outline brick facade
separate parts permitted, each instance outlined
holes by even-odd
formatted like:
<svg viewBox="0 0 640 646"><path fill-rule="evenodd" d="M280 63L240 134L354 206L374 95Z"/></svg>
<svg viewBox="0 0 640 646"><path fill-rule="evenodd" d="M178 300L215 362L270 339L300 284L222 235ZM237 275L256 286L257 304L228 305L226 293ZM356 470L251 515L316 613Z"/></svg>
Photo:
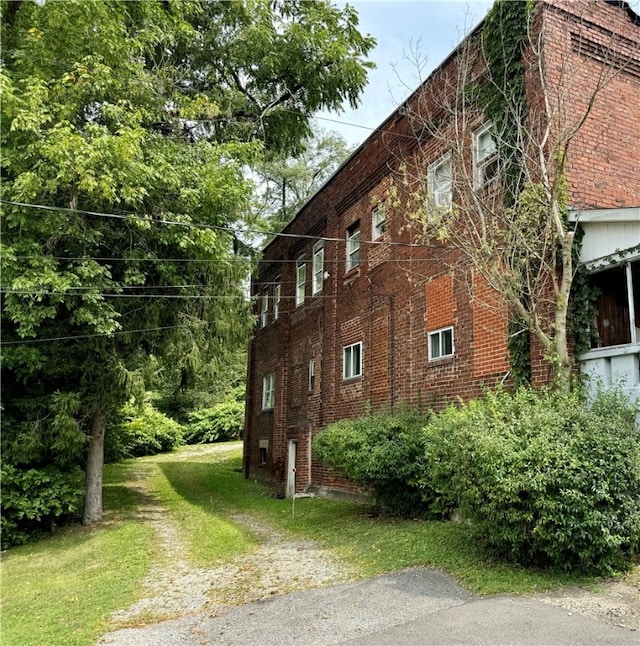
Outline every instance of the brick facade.
<svg viewBox="0 0 640 646"><path fill-rule="evenodd" d="M256 328L249 355L244 466L245 476L273 482L284 495L290 474L287 463L291 441L296 442L295 492L303 492L314 486L356 491L355 486L337 477L314 458L310 446L314 435L333 421L404 402L423 409L439 408L460 397L467 400L508 377L508 308L496 292L456 256L456 252L437 244L417 245L403 212L388 200L389 187L401 159L425 169L445 152L436 142L427 142L418 150L406 114L399 110L365 141L285 229L267 248L252 290L257 296L266 288L273 298L276 283L281 291L277 320L272 297L265 326ZM565 84L560 63L570 61L575 75L566 87L577 116L584 105L584 90L603 68L600 60L614 44L624 70L609 80L572 146L568 164L569 198L573 208L608 208L640 204L640 142L637 119L640 109L640 54L631 47L639 42L640 23L623 3L553 0L540 8L546 32L545 55L552 71L549 82ZM313 252L319 243L325 248L321 290L312 295ZM540 348L532 344L534 382L543 383L549 379ZM306 264L305 298L296 306L296 264L302 258ZM273 407L263 411L263 378L272 373L276 379ZM425 84L442 83L455 64L455 51ZM385 229L376 231L372 211L384 202ZM349 241L357 230L361 239L357 264ZM538 95L534 84L527 89L530 100ZM345 379L345 347L351 374ZM418 92L408 101L418 101Z"/></svg>

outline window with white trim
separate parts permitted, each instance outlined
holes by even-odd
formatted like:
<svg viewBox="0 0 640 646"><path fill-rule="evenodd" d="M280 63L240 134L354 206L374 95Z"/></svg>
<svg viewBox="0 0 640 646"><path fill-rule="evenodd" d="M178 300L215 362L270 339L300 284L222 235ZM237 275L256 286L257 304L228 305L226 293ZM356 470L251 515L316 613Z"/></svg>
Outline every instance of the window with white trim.
<svg viewBox="0 0 640 646"><path fill-rule="evenodd" d="M279 275L274 281L273 292L273 320L276 321L279 319L281 299L281 294L282 290L281 279Z"/></svg>
<svg viewBox="0 0 640 646"><path fill-rule="evenodd" d="M362 375L362 342L356 343L343 347L343 380L351 379Z"/></svg>
<svg viewBox="0 0 640 646"><path fill-rule="evenodd" d="M372 211L372 239L375 240L381 237L386 229L386 216L385 207L384 203L375 207Z"/></svg>
<svg viewBox="0 0 640 646"><path fill-rule="evenodd" d="M303 258L301 258L297 261L296 270L296 296L295 301L297 307L303 304L305 299L306 283L306 264Z"/></svg>
<svg viewBox="0 0 640 646"><path fill-rule="evenodd" d="M269 443L269 439L259 439L259 448L260 464L264 466L267 462L268 451Z"/></svg>
<svg viewBox="0 0 640 646"><path fill-rule="evenodd" d="M428 357L430 361L447 357L453 356L454 352L454 336L453 327L451 326L428 333Z"/></svg>
<svg viewBox="0 0 640 646"><path fill-rule="evenodd" d="M324 242L315 243L313 250L312 273L312 295L315 295L321 292L323 288L324 272Z"/></svg>
<svg viewBox="0 0 640 646"><path fill-rule="evenodd" d="M498 172L498 150L495 138L491 131L492 127L492 123L487 123L473 133L473 159L474 187L478 189L483 187L490 183L496 176Z"/></svg>
<svg viewBox="0 0 640 646"><path fill-rule="evenodd" d="M313 391L315 388L315 359L313 358L309 360L308 371L308 387L309 391Z"/></svg>
<svg viewBox="0 0 640 646"><path fill-rule="evenodd" d="M268 291L266 287L261 291L260 306L260 323L261 327L265 327L268 322L268 306L269 300Z"/></svg>
<svg viewBox="0 0 640 646"><path fill-rule="evenodd" d="M441 208L450 209L452 204L452 166L450 153L446 153L435 162L428 167L427 176L429 200L429 209Z"/></svg>
<svg viewBox="0 0 640 646"><path fill-rule="evenodd" d="M271 410L274 408L275 386L275 375L271 373L263 376L262 404L262 410Z"/></svg>
<svg viewBox="0 0 640 646"><path fill-rule="evenodd" d="M359 223L358 221L347 230L346 255L346 269L348 272L360 264L360 249L361 237Z"/></svg>

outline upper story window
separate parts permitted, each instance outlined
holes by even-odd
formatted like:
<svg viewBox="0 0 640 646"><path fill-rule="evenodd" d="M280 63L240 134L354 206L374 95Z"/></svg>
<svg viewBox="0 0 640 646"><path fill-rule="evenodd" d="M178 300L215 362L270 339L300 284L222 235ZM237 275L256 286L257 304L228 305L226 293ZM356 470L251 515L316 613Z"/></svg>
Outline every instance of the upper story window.
<svg viewBox="0 0 640 646"><path fill-rule="evenodd" d="M386 229L386 220L385 205L381 204L372 210L372 239L375 240L381 237Z"/></svg>
<svg viewBox="0 0 640 646"><path fill-rule="evenodd" d="M308 371L308 390L312 392L315 388L315 359L313 358L309 360Z"/></svg>
<svg viewBox="0 0 640 646"><path fill-rule="evenodd" d="M498 170L498 151L496 141L491 131L492 123L487 123L473 133L473 162L474 184L476 189L484 187L496 177Z"/></svg>
<svg viewBox="0 0 640 646"><path fill-rule="evenodd" d="M265 327L268 322L268 309L269 297L267 288L263 288L261 292L260 303L260 326Z"/></svg>
<svg viewBox="0 0 640 646"><path fill-rule="evenodd" d="M275 394L275 375L271 373L263 376L262 404L262 410L270 410L274 408Z"/></svg>
<svg viewBox="0 0 640 646"><path fill-rule="evenodd" d="M313 250L312 275L312 296L319 293L323 290L324 270L324 242L320 242L315 244Z"/></svg>
<svg viewBox="0 0 640 646"><path fill-rule="evenodd" d="M428 167L427 177L430 209L441 207L441 208L450 209L452 204L452 170L451 155L448 153L441 157L434 163Z"/></svg>
<svg viewBox="0 0 640 646"><path fill-rule="evenodd" d="M304 303L306 292L306 264L303 257L297 260L296 269L296 289L295 304L298 306Z"/></svg>
<svg viewBox="0 0 640 646"><path fill-rule="evenodd" d="M448 327L429 333L428 338L428 357L430 361L451 356L454 354L454 344L453 327Z"/></svg>
<svg viewBox="0 0 640 646"><path fill-rule="evenodd" d="M359 222L355 222L347 231L346 241L346 270L349 271L360 264L360 252L361 236Z"/></svg>
<svg viewBox="0 0 640 646"><path fill-rule="evenodd" d="M343 380L346 380L361 376L362 372L362 342L356 343L343 347Z"/></svg>
<svg viewBox="0 0 640 646"><path fill-rule="evenodd" d="M282 288L280 275L274 280L273 293L273 321L278 321L280 313L281 297Z"/></svg>

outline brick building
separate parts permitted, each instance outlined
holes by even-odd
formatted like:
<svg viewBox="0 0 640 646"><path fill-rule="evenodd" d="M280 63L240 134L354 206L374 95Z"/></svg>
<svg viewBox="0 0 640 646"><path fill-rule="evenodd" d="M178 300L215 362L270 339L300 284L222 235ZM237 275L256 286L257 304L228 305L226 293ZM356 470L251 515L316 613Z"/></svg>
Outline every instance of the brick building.
<svg viewBox="0 0 640 646"><path fill-rule="evenodd" d="M463 49L481 32L482 23L441 65L420 88L363 143L266 249L253 285L258 321L249 352L244 463L244 476L272 481L286 494L333 489L352 490L350 483L340 480L312 456L312 437L331 422L402 402L425 409L482 394L483 389L510 378L509 310L502 299L453 247L436 242L418 243L399 200L390 200L403 168L414 168L429 188L430 199L439 207L458 202L448 149L443 140L416 134L414 114L437 110L426 97L435 97L458 72ZM534 25L543 36L540 55L545 58L545 82L564 90L562 70L571 69L572 83L565 88L566 109L578 115L590 98L586 89L599 77L605 81L595 104L571 144L566 170L571 218L578 219L585 233L581 259L593 272L592 283L599 289L598 346L576 358L584 370L609 384L623 379L626 388L640 392L640 18L623 2L554 0L537 3ZM480 115L470 126L466 167L479 180L479 190L492 190L496 152L488 122ZM531 350L534 379L541 384L549 378L534 342ZM534 75L525 75L526 95L532 104L540 100L540 85Z"/></svg>

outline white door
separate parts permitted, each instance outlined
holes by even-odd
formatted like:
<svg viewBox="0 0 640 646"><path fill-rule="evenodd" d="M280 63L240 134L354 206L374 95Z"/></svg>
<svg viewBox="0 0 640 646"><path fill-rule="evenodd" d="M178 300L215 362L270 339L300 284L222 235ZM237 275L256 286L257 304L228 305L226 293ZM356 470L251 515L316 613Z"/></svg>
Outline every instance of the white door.
<svg viewBox="0 0 640 646"><path fill-rule="evenodd" d="M296 471L296 458L297 442L293 440L289 440L288 445L287 477L286 497L293 497L295 493Z"/></svg>

